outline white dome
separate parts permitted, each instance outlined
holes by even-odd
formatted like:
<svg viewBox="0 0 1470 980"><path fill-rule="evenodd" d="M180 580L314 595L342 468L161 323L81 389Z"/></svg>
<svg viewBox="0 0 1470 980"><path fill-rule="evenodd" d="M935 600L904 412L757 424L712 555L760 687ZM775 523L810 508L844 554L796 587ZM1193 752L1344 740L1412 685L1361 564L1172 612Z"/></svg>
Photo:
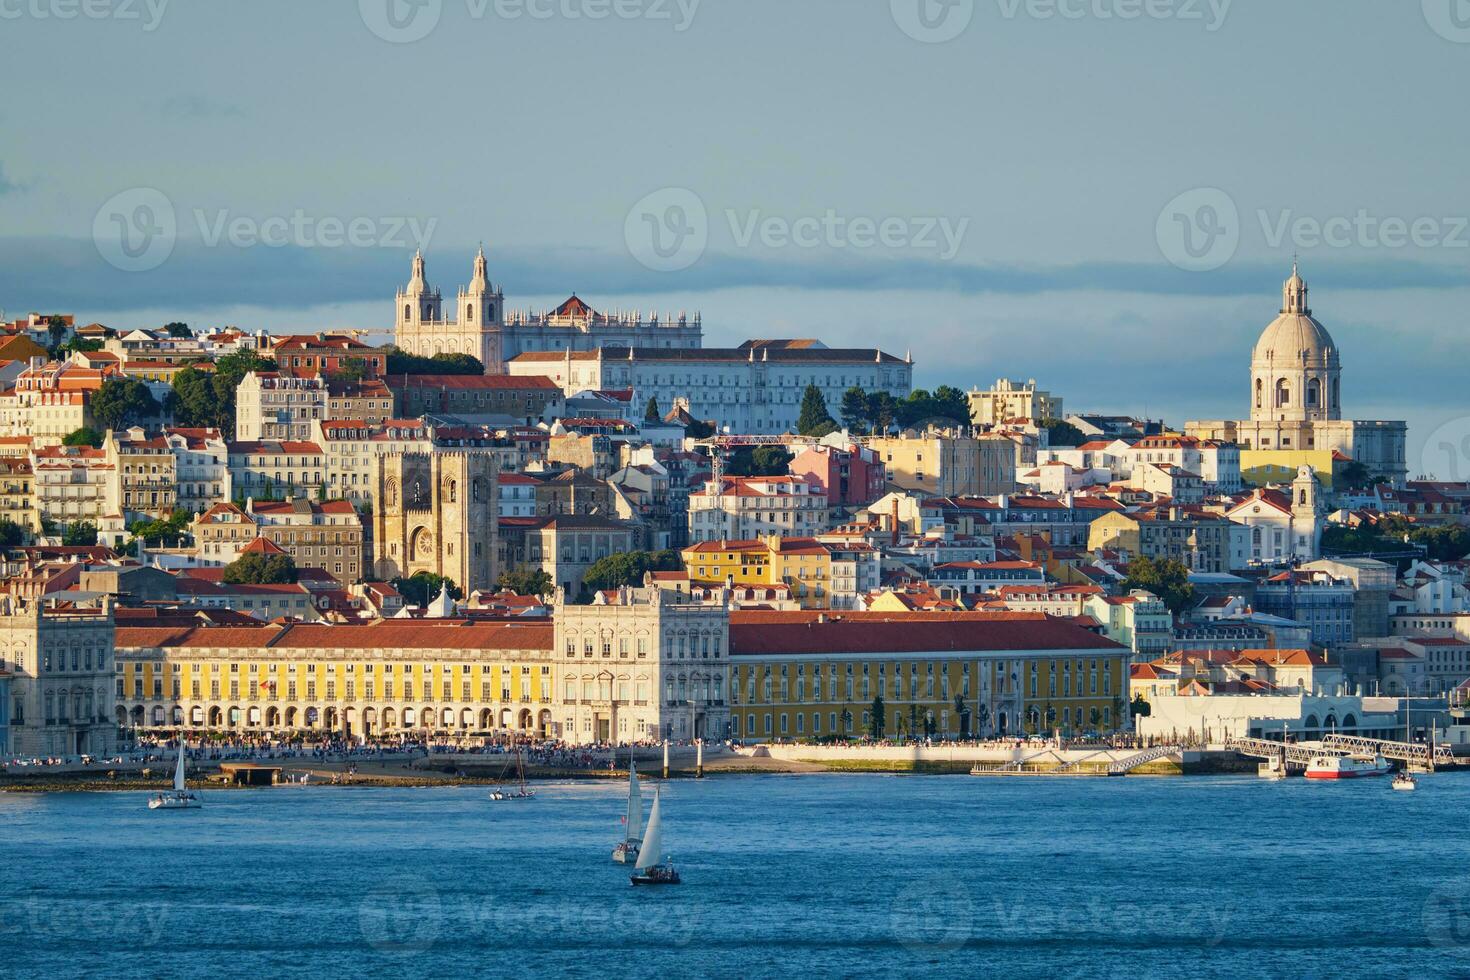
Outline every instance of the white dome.
<svg viewBox="0 0 1470 980"><path fill-rule="evenodd" d="M1332 338L1324 326L1312 316L1307 303L1308 288L1294 265L1292 275L1283 285L1283 304L1280 314L1263 331L1253 351L1252 362L1254 366L1293 367L1313 366L1335 368L1339 366L1338 351Z"/></svg>

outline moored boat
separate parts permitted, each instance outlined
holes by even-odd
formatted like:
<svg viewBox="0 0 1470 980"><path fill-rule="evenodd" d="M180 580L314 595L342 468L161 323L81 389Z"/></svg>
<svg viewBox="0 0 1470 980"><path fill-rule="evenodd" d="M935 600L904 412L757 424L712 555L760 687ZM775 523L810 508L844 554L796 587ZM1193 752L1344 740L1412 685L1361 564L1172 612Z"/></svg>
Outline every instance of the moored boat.
<svg viewBox="0 0 1470 980"><path fill-rule="evenodd" d="M178 809L201 808L202 802L197 795L187 790L185 777L186 757L186 744L181 737L178 756L174 773L172 790L156 793L148 802L149 809Z"/></svg>
<svg viewBox="0 0 1470 980"><path fill-rule="evenodd" d="M662 847L660 791L656 790L654 802L650 812L647 827L642 842L634 873L629 877L632 885L650 885L681 884L681 879L671 860L663 860Z"/></svg>
<svg viewBox="0 0 1470 980"><path fill-rule="evenodd" d="M1380 755L1371 756L1363 755L1323 755L1312 758L1305 774L1307 779L1329 780L1384 776L1389 773L1391 768L1388 762Z"/></svg>
<svg viewBox="0 0 1470 980"><path fill-rule="evenodd" d="M642 812L641 793L635 763L630 758L628 802L625 818L625 839L616 845L611 856L614 862L627 864L636 862L640 851L640 841L642 833Z"/></svg>

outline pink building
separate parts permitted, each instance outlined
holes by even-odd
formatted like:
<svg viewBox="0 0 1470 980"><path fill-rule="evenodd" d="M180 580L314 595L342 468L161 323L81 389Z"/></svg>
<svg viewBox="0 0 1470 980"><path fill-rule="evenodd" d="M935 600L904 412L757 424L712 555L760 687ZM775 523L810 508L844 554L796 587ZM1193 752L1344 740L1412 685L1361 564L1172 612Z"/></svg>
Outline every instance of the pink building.
<svg viewBox="0 0 1470 980"><path fill-rule="evenodd" d="M880 498L885 490L886 481L884 467L876 452L856 444L843 448L821 445L807 447L795 456L787 468L791 475L801 477L823 488L830 506L864 506Z"/></svg>

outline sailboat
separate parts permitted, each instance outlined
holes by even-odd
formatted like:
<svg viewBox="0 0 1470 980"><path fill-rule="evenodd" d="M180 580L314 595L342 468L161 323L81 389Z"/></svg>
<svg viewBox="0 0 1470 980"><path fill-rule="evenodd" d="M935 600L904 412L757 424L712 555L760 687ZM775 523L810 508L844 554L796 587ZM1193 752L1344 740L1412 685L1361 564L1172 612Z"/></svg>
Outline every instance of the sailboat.
<svg viewBox="0 0 1470 980"><path fill-rule="evenodd" d="M498 787L490 793L490 798L497 801L519 799L528 799L534 797L534 792L528 789L525 777L525 771L519 743L515 743L515 762L518 780L518 789L513 791L502 787Z"/></svg>
<svg viewBox="0 0 1470 980"><path fill-rule="evenodd" d="M1409 763L1406 759L1403 767L1396 775L1391 784L1393 791L1414 791L1417 787L1417 781L1409 771ZM1406 743L1412 743L1412 731L1409 719L1409 699L1406 693L1405 700L1406 730ZM1433 751L1431 746L1430 753L1431 761L1433 756Z"/></svg>
<svg viewBox="0 0 1470 980"><path fill-rule="evenodd" d="M179 751L174 773L172 790L158 793L148 803L149 809L177 809L198 808L202 806L202 802L197 795L187 790L185 778L186 756L186 742L180 738Z"/></svg>
<svg viewBox="0 0 1470 980"><path fill-rule="evenodd" d="M635 867L635 872L630 879L632 885L657 885L682 883L680 877L671 861L663 861L662 848L660 790L656 790L655 796Z"/></svg>
<svg viewBox="0 0 1470 980"><path fill-rule="evenodd" d="M627 807L625 822L625 839L616 845L612 853L612 861L625 864L635 862L639 855L642 826L642 798L636 770L636 763L630 759L629 784Z"/></svg>

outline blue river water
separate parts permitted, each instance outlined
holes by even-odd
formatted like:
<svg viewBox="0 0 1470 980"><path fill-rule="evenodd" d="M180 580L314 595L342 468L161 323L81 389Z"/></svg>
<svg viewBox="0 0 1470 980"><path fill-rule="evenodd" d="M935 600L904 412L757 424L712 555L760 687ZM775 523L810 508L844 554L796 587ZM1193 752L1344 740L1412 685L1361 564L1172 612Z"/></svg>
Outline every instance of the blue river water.
<svg viewBox="0 0 1470 980"><path fill-rule="evenodd" d="M533 801L491 802L485 788L283 788L208 793L202 811L149 812L142 793L1 794L0 976L704 976L1470 976L1470 776L1430 775L1413 794L1392 793L1385 779L1328 785L1235 778L1040 779L818 774L719 777L664 785L665 844L685 878L681 887L631 888L625 869L610 862L626 786L609 782L542 783Z"/></svg>

